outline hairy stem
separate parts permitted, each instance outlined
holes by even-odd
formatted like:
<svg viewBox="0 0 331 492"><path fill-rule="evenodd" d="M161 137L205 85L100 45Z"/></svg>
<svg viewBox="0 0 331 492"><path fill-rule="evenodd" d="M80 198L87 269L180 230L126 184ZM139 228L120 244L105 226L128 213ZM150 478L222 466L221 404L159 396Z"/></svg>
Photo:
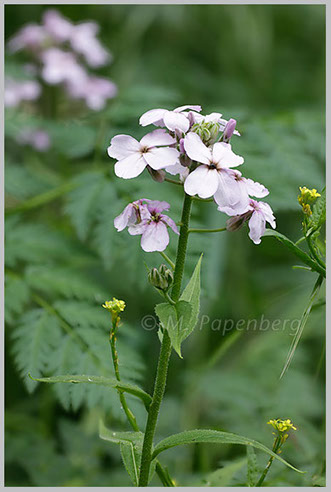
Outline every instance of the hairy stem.
<svg viewBox="0 0 331 492"><path fill-rule="evenodd" d="M155 431L160 408L164 394L166 384L168 367L172 348L170 337L165 329L163 336L157 370L152 401L149 410L144 438L141 462L139 482L139 487L147 486L148 484L150 467L152 458L152 449ZM171 294L172 299L176 302L179 298L184 270L187 247L189 222L192 202L191 197L185 194L182 212L180 234L178 244L177 253L174 276L174 282Z"/></svg>
<svg viewBox="0 0 331 492"><path fill-rule="evenodd" d="M264 481L267 474L273 462L274 458L274 456L270 456L270 457L266 466L262 473L260 478L256 484L256 487L260 487ZM276 438L275 439L274 444L272 450L276 454L281 444L281 440L279 436Z"/></svg>
<svg viewBox="0 0 331 492"><path fill-rule="evenodd" d="M175 265L171 259L162 251L158 253L160 253L160 254L164 259L171 267L174 271L175 267Z"/></svg>

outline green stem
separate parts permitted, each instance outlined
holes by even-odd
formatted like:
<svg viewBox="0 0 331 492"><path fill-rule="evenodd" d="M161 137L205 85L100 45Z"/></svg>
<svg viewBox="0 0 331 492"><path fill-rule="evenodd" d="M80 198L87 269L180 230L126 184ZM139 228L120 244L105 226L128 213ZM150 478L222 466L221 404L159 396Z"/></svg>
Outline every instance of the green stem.
<svg viewBox="0 0 331 492"><path fill-rule="evenodd" d="M308 236L306 236L307 243L310 251L315 260L319 263L319 265L323 267L325 270L326 266L324 262L323 262L317 253L315 248L313 244L312 243L311 238Z"/></svg>
<svg viewBox="0 0 331 492"><path fill-rule="evenodd" d="M258 487L260 487L264 481L269 470L273 462L274 458L274 456L270 456L270 457L266 466L263 472L262 473L260 478L255 486ZM275 439L272 451L276 454L280 446L281 440L279 436L276 438Z"/></svg>
<svg viewBox="0 0 331 492"><path fill-rule="evenodd" d="M150 467L152 458L152 449L154 437L158 416L164 393L166 384L168 367L172 348L169 333L165 330L163 334L163 338L161 347L156 376L152 401L149 410L144 439L142 453L139 482L139 486L143 487L148 485ZM180 234L178 244L173 286L171 296L175 303L179 298L184 270L188 238L188 230L192 201L190 196L185 194L182 212Z"/></svg>
<svg viewBox="0 0 331 492"><path fill-rule="evenodd" d="M201 229L191 228L187 231L190 233L207 233L222 232L227 230L227 228L225 227L221 228L213 229Z"/></svg>
<svg viewBox="0 0 331 492"><path fill-rule="evenodd" d="M116 347L116 325L113 325L113 328L110 333L110 337L109 341L110 343L114 370L117 381L121 382L119 371L118 359L118 355ZM118 392L121 404L124 411L131 426L135 432L139 432L139 428L134 415L127 405L126 399L124 394L122 390L118 388ZM117 325L117 320L116 323Z"/></svg>
<svg viewBox="0 0 331 492"><path fill-rule="evenodd" d="M171 267L174 271L175 268L175 265L173 261L162 251L159 252L160 254Z"/></svg>
<svg viewBox="0 0 331 492"><path fill-rule="evenodd" d="M169 182L169 183L181 186L183 186L183 183L179 181L169 178L165 178L164 181Z"/></svg>

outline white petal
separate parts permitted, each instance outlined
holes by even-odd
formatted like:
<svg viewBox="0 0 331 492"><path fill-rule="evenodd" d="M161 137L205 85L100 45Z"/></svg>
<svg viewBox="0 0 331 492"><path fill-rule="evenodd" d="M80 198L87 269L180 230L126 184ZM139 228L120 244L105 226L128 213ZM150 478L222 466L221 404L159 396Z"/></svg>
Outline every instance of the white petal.
<svg viewBox="0 0 331 492"><path fill-rule="evenodd" d="M147 252L160 251L164 251L169 243L169 235L167 230L167 226L162 222L154 222L152 221L146 228L142 235L141 242L141 246L143 250Z"/></svg>
<svg viewBox="0 0 331 492"><path fill-rule="evenodd" d="M157 129L145 135L140 141L140 145L150 147L157 146L170 145L176 143L176 139L173 137L163 129Z"/></svg>
<svg viewBox="0 0 331 492"><path fill-rule="evenodd" d="M196 194L202 198L208 198L212 196L217 190L219 185L218 173L216 169L209 169L209 166L202 165L192 172L188 176L185 181L184 185L184 189L186 193L192 196Z"/></svg>
<svg viewBox="0 0 331 492"><path fill-rule="evenodd" d="M111 145L107 149L109 156L120 160L128 156L134 152L138 152L140 148L140 145L138 141L132 137L128 135L118 135L113 137L111 141Z"/></svg>
<svg viewBox="0 0 331 492"><path fill-rule="evenodd" d="M231 168L243 164L244 160L243 157L237 155L231 150L231 145L224 142L220 142L213 145L213 155L216 161L220 163L222 167Z"/></svg>
<svg viewBox="0 0 331 492"><path fill-rule="evenodd" d="M188 131L190 124L188 118L184 115L183 114L172 111L167 111L164 116L164 123L167 128L172 131L179 130L185 133L186 132Z"/></svg>
<svg viewBox="0 0 331 492"><path fill-rule="evenodd" d="M205 116L204 118L204 122L217 122L221 119L222 115L221 113L214 112L210 114Z"/></svg>
<svg viewBox="0 0 331 492"><path fill-rule="evenodd" d="M268 195L269 194L269 190L263 185L248 178L243 178L243 182L245 185L248 194L255 197L262 198Z"/></svg>
<svg viewBox="0 0 331 492"><path fill-rule="evenodd" d="M211 152L205 145L200 138L196 133L190 132L185 136L184 141L184 147L188 156L192 159L203 164L210 164L212 157Z"/></svg>
<svg viewBox="0 0 331 492"><path fill-rule="evenodd" d="M269 222L273 229L274 228L275 230L276 225L275 216L274 218L273 212L269 204L264 202L259 202L259 207L263 214L267 222Z"/></svg>
<svg viewBox="0 0 331 492"><path fill-rule="evenodd" d="M231 174L226 171L228 170L222 170L218 172L219 186L217 191L214 196L215 201L219 206L221 211L228 213L224 208L224 206L234 210L234 206L238 203L240 199L240 195L238 193L238 184Z"/></svg>
<svg viewBox="0 0 331 492"><path fill-rule="evenodd" d="M200 112L202 109L200 105L183 105L185 106L181 106L174 109L174 112L181 112L187 110L185 109L190 109L194 111Z"/></svg>
<svg viewBox="0 0 331 492"><path fill-rule="evenodd" d="M145 168L147 164L143 158L140 153L134 153L116 163L114 168L116 176L126 179L130 179L136 177L142 173Z"/></svg>
<svg viewBox="0 0 331 492"><path fill-rule="evenodd" d="M164 109L153 109L148 111L141 116L139 120L140 125L145 126L149 125L150 124L154 124L157 126L163 126L163 119L164 113L168 110Z"/></svg>
<svg viewBox="0 0 331 492"><path fill-rule="evenodd" d="M144 220L139 223L128 227L128 231L130 235L141 235L145 231L148 226L148 221L146 220Z"/></svg>
<svg viewBox="0 0 331 492"><path fill-rule="evenodd" d="M254 211L249 222L249 230L250 228L249 236L252 241L256 244L260 244L261 240L261 238L263 235L265 231L265 220L262 213L258 211Z"/></svg>
<svg viewBox="0 0 331 492"><path fill-rule="evenodd" d="M174 165L170 166L167 166L165 169L168 173L172 175L178 175L186 177L187 173L188 175L189 169L186 167L181 165L179 161L177 161Z"/></svg>
<svg viewBox="0 0 331 492"><path fill-rule="evenodd" d="M155 201L150 200L147 204L147 209L148 209L150 213L160 213L164 211L166 211L170 209L170 205L168 202L164 201L160 201L154 200Z"/></svg>
<svg viewBox="0 0 331 492"><path fill-rule="evenodd" d="M174 148L165 147L163 148L152 148L147 152L143 154L144 158L151 168L155 170L159 170L164 168L168 166L174 165L177 161L179 156L179 152Z"/></svg>

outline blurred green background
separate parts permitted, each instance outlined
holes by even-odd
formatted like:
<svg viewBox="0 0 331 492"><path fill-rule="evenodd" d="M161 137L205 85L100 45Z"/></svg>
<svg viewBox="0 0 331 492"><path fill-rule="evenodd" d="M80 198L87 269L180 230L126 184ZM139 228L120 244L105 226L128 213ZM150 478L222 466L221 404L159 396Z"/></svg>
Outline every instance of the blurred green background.
<svg viewBox="0 0 331 492"><path fill-rule="evenodd" d="M140 319L151 313L160 298L147 283L145 265L158 266L162 261L156 253L142 253L138 238L115 232L113 220L129 201L144 197L171 202L171 217L179 221L182 196L179 187L153 182L147 173L129 182L114 177L113 164L105 152L111 138L119 132L141 137L144 133L137 120L145 110L160 107L172 108L184 104L202 104L204 114L219 110L225 118L236 117L241 137L232 141L235 152L245 157L243 174L264 183L271 191L267 199L276 214L278 230L296 241L300 236L302 216L297 202L298 186L321 189L324 185L325 133L325 7L320 5L171 5L68 5L55 7L73 22L93 20L100 24L100 39L113 55L113 64L98 71L118 84L118 96L99 112L88 111L52 92L49 96L55 103L52 110L8 109L6 115L6 486L107 486L130 485L116 446L98 439L98 421L101 416L112 429L127 429L115 394L104 388L86 388L81 385L36 386L26 375L76 373L107 374L111 372L107 338L108 318L99 305L112 295L127 302L119 337L119 352L122 374L151 392L160 343L156 331L143 330ZM267 421L271 418L291 418L299 429L288 441L282 457L308 473L300 475L275 462L265 484L273 486L323 485L324 465L324 307L313 310L291 366L283 378L279 378L293 334L288 327L281 331L230 331L224 334L207 323L184 343L182 361L173 353L167 389L157 431L157 440L173 433L199 427L219 429L242 434L272 446L273 436ZM306 305L317 274L291 269L297 260L273 238L265 238L258 247L251 243L244 228L238 232L190 238L187 277L203 250L201 313L215 319L298 320ZM245 483L245 450L238 446L197 445L171 450L161 456L180 485L238 486ZM7 40L26 22L39 22L46 7L39 5L5 6L5 27ZM54 146L43 154L17 144L14 137L23 126L41 126L49 131ZM193 226L222 227L226 219L212 203L194 203ZM17 73L27 57L20 54L6 56L6 74ZM143 429L145 410L134 400L129 399ZM175 254L177 240L171 232L170 255ZM258 455L260 467L268 458Z"/></svg>

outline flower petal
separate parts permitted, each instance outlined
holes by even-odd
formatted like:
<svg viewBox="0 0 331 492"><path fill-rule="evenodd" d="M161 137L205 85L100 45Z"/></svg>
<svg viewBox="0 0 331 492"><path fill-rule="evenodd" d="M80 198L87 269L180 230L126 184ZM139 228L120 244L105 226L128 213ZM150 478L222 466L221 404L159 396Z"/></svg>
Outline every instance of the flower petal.
<svg viewBox="0 0 331 492"><path fill-rule="evenodd" d="M219 185L218 173L216 169L210 169L208 166L202 165L189 174L185 181L184 185L184 189L186 193L192 196L196 194L202 198L208 198L212 196L217 190Z"/></svg>
<svg viewBox="0 0 331 492"><path fill-rule="evenodd" d="M113 137L111 141L111 145L108 147L107 151L109 156L119 160L123 159L133 153L139 151L140 145L138 141L132 137L128 135L118 135Z"/></svg>
<svg viewBox="0 0 331 492"><path fill-rule="evenodd" d="M184 115L180 113L173 111L167 111L164 116L164 123L167 128L172 131L179 130L185 133L186 132L188 131L190 124L188 118Z"/></svg>
<svg viewBox="0 0 331 492"><path fill-rule="evenodd" d="M169 243L169 235L167 229L167 227L162 221L158 222L154 222L152 221L146 228L142 235L141 242L141 246L143 250L147 252L160 251L164 251Z"/></svg>
<svg viewBox="0 0 331 492"><path fill-rule="evenodd" d="M275 229L276 225L275 216L274 218L273 212L269 204L264 202L257 202L259 203L259 207L263 214L267 222Z"/></svg>
<svg viewBox="0 0 331 492"><path fill-rule="evenodd" d="M163 222L172 229L175 233L179 235L179 231L177 226L173 219L165 215L162 215L162 219L161 217L162 222Z"/></svg>
<svg viewBox="0 0 331 492"><path fill-rule="evenodd" d="M243 178L243 182L245 185L248 194L255 197L262 198L268 195L269 194L269 190L263 185L258 182L254 182L254 181L248 178Z"/></svg>
<svg viewBox="0 0 331 492"><path fill-rule="evenodd" d="M228 168L235 167L239 165L243 164L244 160L243 157L237 155L231 150L231 145L224 142L219 142L214 144L213 149L213 157L215 162L219 162L222 167Z"/></svg>
<svg viewBox="0 0 331 492"><path fill-rule="evenodd" d="M114 219L114 225L118 232L119 232L125 229L125 228L131 220L135 216L134 207L132 203L129 203L125 208L121 214Z"/></svg>
<svg viewBox="0 0 331 492"><path fill-rule="evenodd" d="M165 147L161 148L152 148L147 152L143 154L146 161L152 169L157 170L162 169L168 166L174 165L176 163L179 156L179 152L174 148Z"/></svg>
<svg viewBox="0 0 331 492"><path fill-rule="evenodd" d="M185 106L181 106L174 109L174 112L181 112L186 110L189 109L199 112L202 110L201 106L199 105L183 105Z"/></svg>
<svg viewBox="0 0 331 492"><path fill-rule="evenodd" d="M164 113L168 110L164 109L157 108L159 109L153 109L148 111L141 116L139 120L139 124L142 126L146 126L152 124L156 125L157 126L162 126L164 125L163 120Z"/></svg>
<svg viewBox="0 0 331 492"><path fill-rule="evenodd" d="M164 201L160 201L154 200L156 201L149 201L149 203L147 203L147 207L150 213L154 212L156 213L160 213L164 211L166 211L170 209L170 205L168 202Z"/></svg>
<svg viewBox="0 0 331 492"><path fill-rule="evenodd" d="M146 219L147 220L142 220L140 223L132 225L128 227L128 231L130 235L141 235L145 231L148 226L148 220Z"/></svg>
<svg viewBox="0 0 331 492"><path fill-rule="evenodd" d="M265 220L262 213L258 211L254 211L249 222L249 230L250 228L249 236L252 241L256 244L260 244L261 242L261 238L265 231Z"/></svg>
<svg viewBox="0 0 331 492"><path fill-rule="evenodd" d="M136 177L142 173L145 168L147 164L145 160L140 153L134 153L121 160L116 163L114 168L116 176L126 179L130 179Z"/></svg>
<svg viewBox="0 0 331 492"><path fill-rule="evenodd" d="M190 132L185 136L184 141L184 147L188 156L192 159L203 164L209 164L212 157L211 152L205 145L200 138L196 133Z"/></svg>
<svg viewBox="0 0 331 492"><path fill-rule="evenodd" d="M218 172L219 184L218 190L214 195L214 200L219 206L219 210L224 212L230 215L235 215L243 213L241 210L241 205L238 209L234 206L240 202L240 196L238 193L238 184L232 175L225 169ZM233 213L228 213L231 211L227 209L233 209Z"/></svg>
<svg viewBox="0 0 331 492"><path fill-rule="evenodd" d="M188 167L182 166L178 160L174 165L170 166L167 166L165 169L168 173L172 175L176 175L179 174L182 179L186 178L189 172L189 171Z"/></svg>
<svg viewBox="0 0 331 492"><path fill-rule="evenodd" d="M163 129L157 129L145 135L140 141L140 144L144 146L151 147L157 146L170 145L176 143L176 139Z"/></svg>

